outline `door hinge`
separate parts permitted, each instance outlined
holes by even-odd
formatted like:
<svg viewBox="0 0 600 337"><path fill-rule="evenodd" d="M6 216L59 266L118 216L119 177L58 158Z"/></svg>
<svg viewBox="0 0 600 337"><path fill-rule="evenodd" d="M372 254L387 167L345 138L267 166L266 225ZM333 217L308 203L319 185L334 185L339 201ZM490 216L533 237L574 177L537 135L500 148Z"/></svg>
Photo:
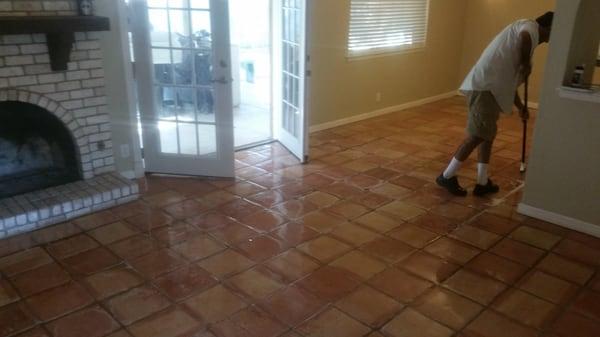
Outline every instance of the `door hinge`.
<svg viewBox="0 0 600 337"><path fill-rule="evenodd" d="M306 72L306 76L309 77L312 75L312 71L311 70L307 70Z"/></svg>

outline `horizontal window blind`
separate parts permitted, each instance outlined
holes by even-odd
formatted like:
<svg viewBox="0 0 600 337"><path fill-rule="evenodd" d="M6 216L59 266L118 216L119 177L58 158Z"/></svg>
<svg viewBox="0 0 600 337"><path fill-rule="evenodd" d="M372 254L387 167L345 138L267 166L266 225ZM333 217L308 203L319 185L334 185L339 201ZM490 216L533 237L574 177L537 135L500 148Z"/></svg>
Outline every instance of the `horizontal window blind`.
<svg viewBox="0 0 600 337"><path fill-rule="evenodd" d="M386 53L404 49L421 48L425 46L427 32L428 0L351 0L351 7L348 46L348 56L352 57Z"/></svg>

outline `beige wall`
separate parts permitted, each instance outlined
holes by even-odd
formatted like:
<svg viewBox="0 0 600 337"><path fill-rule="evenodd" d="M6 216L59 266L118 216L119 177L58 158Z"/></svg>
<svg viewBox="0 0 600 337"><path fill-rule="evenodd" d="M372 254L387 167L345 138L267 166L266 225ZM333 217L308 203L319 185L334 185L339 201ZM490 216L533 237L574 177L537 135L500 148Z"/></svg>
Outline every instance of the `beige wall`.
<svg viewBox="0 0 600 337"><path fill-rule="evenodd" d="M458 74L462 54L464 17L467 0L431 0L427 41L427 47L422 51L361 60L347 61L346 54L350 0L312 0L312 12L311 53L312 65L310 119L310 126L345 118L457 90ZM375 102L376 92L381 92L382 102Z"/></svg>
<svg viewBox="0 0 600 337"><path fill-rule="evenodd" d="M466 9L465 22L465 34L462 47L463 51L460 69L460 78L458 86L476 62L485 48L498 33L509 24L519 19L527 18L534 19L546 12L555 8L555 0L468 0ZM533 62L534 67L530 81L530 100L538 103L543 72L548 48L547 44L537 47Z"/></svg>
<svg viewBox="0 0 600 337"><path fill-rule="evenodd" d="M581 47L578 40L589 38L592 44L597 43L600 38L600 2L596 0L557 0L557 9L556 28L552 37L548 63L545 71L540 108L533 141L533 149L530 159L526 180L523 204L541 210L592 224L588 229L600 236L600 103L592 103L558 97L556 89L563 84L564 75L571 73L572 60L586 60L592 58L595 52L591 46ZM586 5L578 12L579 3Z"/></svg>

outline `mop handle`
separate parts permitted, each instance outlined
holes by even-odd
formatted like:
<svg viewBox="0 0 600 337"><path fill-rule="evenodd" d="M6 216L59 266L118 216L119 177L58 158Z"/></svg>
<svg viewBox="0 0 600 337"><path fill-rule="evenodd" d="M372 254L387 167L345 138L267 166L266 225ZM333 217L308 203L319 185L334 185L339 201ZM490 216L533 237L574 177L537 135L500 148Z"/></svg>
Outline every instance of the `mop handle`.
<svg viewBox="0 0 600 337"><path fill-rule="evenodd" d="M522 119L523 123L523 135L522 154L522 158L521 162L525 164L526 149L527 127L527 120L528 119L524 118ZM529 78L527 77L525 78L524 99L524 107L525 111L528 111L528 94Z"/></svg>

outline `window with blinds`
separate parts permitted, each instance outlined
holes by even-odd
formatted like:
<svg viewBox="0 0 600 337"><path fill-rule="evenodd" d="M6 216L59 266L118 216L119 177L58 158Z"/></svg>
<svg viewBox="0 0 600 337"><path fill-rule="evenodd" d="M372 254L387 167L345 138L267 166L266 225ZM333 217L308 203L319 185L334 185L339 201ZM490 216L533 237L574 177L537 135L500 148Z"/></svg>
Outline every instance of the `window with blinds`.
<svg viewBox="0 0 600 337"><path fill-rule="evenodd" d="M429 0L351 0L351 7L348 46L348 57L355 57L382 54L410 49L423 48L426 42L428 13Z"/></svg>

